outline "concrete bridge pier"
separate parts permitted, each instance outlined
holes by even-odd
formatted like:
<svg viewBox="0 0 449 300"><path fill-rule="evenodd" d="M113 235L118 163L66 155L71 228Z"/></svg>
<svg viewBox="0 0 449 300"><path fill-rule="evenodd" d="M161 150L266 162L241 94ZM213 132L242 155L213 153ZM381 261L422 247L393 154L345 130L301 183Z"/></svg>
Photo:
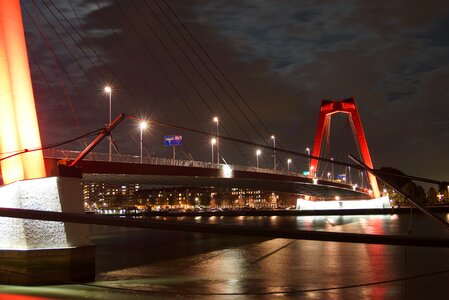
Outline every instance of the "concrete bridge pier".
<svg viewBox="0 0 449 300"><path fill-rule="evenodd" d="M88 225L80 224L9 218L0 218L0 284L33 285L61 284L74 281L79 282L93 281L95 277L95 246L90 243ZM17 181L13 183L0 187L0 199L3 207L51 211L84 213L82 198L81 178L55 176L43 178Z"/></svg>
<svg viewBox="0 0 449 300"><path fill-rule="evenodd" d="M5 157L1 160L2 182L8 185L0 187L0 206L6 207L63 212L83 212L81 177L45 176L49 174L45 169L42 151L29 151L25 149L39 149L41 145L40 136L35 107L20 5L20 0L0 0L0 153L20 153L20 155ZM66 283L68 281L86 281L93 280L95 275L95 247L90 244L87 225L8 218L0 218L0 283L30 285Z"/></svg>

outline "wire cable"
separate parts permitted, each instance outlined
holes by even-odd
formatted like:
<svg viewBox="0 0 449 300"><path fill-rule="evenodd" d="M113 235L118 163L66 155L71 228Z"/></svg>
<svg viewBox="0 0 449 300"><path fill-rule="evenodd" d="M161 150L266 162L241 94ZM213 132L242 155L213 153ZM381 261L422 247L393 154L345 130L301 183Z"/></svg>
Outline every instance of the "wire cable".
<svg viewBox="0 0 449 300"><path fill-rule="evenodd" d="M8 156L0 158L0 161L2 161L21 154L43 150L53 148L73 142L78 140L84 138L88 137L94 134L98 134L100 132L104 130L104 128L100 128L102 129L97 129L89 132L80 136L67 140L60 142L55 143L46 145L39 147L28 149L24 149L15 151L14 153Z"/></svg>

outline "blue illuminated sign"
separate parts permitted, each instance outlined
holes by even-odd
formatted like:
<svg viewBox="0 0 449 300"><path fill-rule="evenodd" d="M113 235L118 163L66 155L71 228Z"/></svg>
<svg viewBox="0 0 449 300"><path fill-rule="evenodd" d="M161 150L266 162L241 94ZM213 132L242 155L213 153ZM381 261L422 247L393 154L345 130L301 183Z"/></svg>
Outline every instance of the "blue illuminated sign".
<svg viewBox="0 0 449 300"><path fill-rule="evenodd" d="M181 135L172 135L168 136L164 136L164 146L176 146L181 145L183 144L182 137Z"/></svg>

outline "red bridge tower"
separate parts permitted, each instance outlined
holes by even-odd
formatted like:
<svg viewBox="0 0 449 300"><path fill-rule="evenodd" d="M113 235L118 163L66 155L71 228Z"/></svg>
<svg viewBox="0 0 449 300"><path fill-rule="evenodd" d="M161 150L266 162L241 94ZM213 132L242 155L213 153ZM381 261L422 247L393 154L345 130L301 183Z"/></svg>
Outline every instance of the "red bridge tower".
<svg viewBox="0 0 449 300"><path fill-rule="evenodd" d="M370 154L363 129L357 107L353 98L333 101L326 100L322 100L318 121L317 129L314 141L314 145L312 155L318 157L320 154L324 132L325 128L330 129L330 119L333 114L338 113L342 113L346 114L351 125L355 133L359 148L361 152L363 161L369 168L373 168L373 166ZM368 175L374 197L380 197L380 194L377 182L376 177L369 172ZM318 166L318 159L311 159L309 169L309 176L313 178Z"/></svg>

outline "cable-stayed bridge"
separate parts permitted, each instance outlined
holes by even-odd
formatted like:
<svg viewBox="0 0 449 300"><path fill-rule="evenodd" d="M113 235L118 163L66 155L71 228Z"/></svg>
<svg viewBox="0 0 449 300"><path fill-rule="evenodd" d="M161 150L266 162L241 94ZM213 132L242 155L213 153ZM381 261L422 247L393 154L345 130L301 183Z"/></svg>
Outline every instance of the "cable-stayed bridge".
<svg viewBox="0 0 449 300"><path fill-rule="evenodd" d="M308 177L296 172L253 167L212 163L208 162L161 158L145 158L141 162L141 157L128 155L112 155L112 161L109 160L109 155L105 153L89 153L79 164L83 174L83 179L88 182L123 184L136 183L143 184L209 187L214 186L222 188L243 188L294 193L316 197L320 199L334 199L338 197L345 199L360 199L373 197L368 189L336 181ZM44 154L48 169L56 168L58 161L71 162L81 153L76 151L46 150Z"/></svg>

